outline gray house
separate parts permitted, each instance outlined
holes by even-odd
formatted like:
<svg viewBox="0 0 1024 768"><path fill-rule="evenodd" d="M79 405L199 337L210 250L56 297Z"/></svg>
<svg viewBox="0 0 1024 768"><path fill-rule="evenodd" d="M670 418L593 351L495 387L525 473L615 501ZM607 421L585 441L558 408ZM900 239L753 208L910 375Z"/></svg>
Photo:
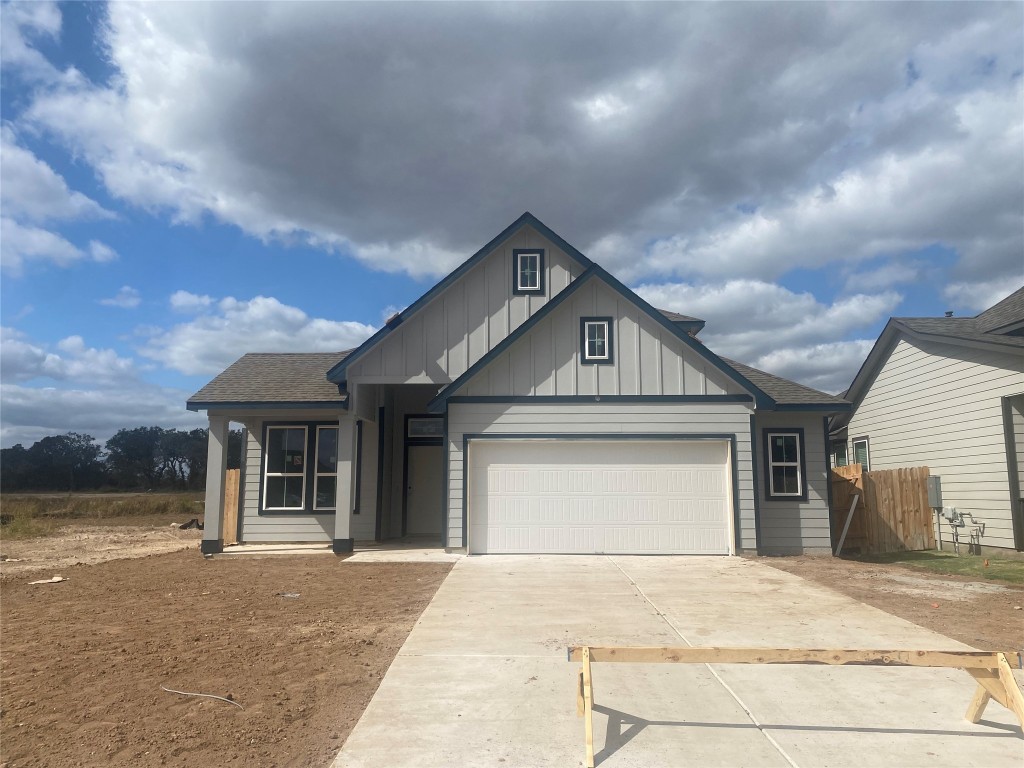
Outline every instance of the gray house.
<svg viewBox="0 0 1024 768"><path fill-rule="evenodd" d="M834 464L860 463L873 470L928 465L931 474L941 477L944 505L953 507L985 524L980 545L1005 550L1024 550L1024 305L1024 287L975 317L890 318L845 396L853 402L855 411L838 415L833 421L831 447Z"/></svg>
<svg viewBox="0 0 1024 768"><path fill-rule="evenodd" d="M415 536L452 550L475 553L789 553L830 551L826 418L849 409L849 402L719 357L697 340L703 321L654 308L527 212L357 349L333 354L248 354L190 398L188 408L207 411L211 425L204 553L221 551L226 437L229 421L246 428L239 538L243 542L323 542L344 553L356 542Z"/></svg>

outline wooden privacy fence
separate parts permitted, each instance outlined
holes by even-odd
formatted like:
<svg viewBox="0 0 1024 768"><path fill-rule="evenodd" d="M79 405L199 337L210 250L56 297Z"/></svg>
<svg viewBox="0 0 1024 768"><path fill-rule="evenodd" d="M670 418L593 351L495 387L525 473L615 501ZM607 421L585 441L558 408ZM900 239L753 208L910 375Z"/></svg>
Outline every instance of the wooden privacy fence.
<svg viewBox="0 0 1024 768"><path fill-rule="evenodd" d="M831 475L832 491L831 525L834 549L844 528L854 495L859 496L843 547L844 552L859 551L864 554L875 554L900 551L933 549L935 545L933 518L935 512L928 506L927 487L928 467L920 467L864 472L861 464L834 468Z"/></svg>
<svg viewBox="0 0 1024 768"><path fill-rule="evenodd" d="M238 544L238 519L239 499L240 469L226 470L225 485L224 514L222 532L224 545Z"/></svg>

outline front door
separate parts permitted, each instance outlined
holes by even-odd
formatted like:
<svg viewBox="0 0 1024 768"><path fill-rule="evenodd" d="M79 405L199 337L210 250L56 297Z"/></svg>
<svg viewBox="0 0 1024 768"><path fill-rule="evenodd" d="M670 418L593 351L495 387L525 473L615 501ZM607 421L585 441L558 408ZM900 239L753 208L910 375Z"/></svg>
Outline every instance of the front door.
<svg viewBox="0 0 1024 768"><path fill-rule="evenodd" d="M410 536L429 535L440 537L442 531L443 449L441 445L408 445L407 450L407 459L408 463L405 504L405 534Z"/></svg>

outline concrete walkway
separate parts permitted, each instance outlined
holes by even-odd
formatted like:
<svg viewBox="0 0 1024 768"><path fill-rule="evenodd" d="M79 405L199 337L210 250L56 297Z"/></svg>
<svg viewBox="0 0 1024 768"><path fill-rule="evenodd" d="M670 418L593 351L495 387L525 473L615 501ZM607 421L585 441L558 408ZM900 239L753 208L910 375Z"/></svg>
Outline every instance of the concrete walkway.
<svg viewBox="0 0 1024 768"><path fill-rule="evenodd" d="M577 665L565 661L567 645L692 645L922 649L966 649L962 644L756 561L737 558L487 556L460 559L414 628L334 764L334 768L390 768L394 766L503 766L507 768L583 765L583 725L574 712ZM1024 740L1010 713L991 702L982 723L973 726L962 718L976 686L972 678L960 670L861 667L595 664L595 746L598 766L837 766L1017 767L1024 763Z"/></svg>

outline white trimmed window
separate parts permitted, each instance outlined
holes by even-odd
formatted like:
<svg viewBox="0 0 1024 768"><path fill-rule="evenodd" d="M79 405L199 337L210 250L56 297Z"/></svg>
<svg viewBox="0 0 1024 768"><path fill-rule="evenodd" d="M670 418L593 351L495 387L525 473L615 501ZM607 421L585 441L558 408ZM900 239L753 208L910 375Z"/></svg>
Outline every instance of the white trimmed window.
<svg viewBox="0 0 1024 768"><path fill-rule="evenodd" d="M609 319L597 318L592 319L584 318L582 322L582 350L582 357L585 362L610 362L612 358L610 331L611 325Z"/></svg>
<svg viewBox="0 0 1024 768"><path fill-rule="evenodd" d="M332 511L336 509L337 477L338 427L330 426L316 426L316 460L314 470L314 510Z"/></svg>
<svg viewBox="0 0 1024 768"><path fill-rule="evenodd" d="M766 431L767 465L767 498L802 498L806 493L803 474L803 435L801 431L780 431Z"/></svg>
<svg viewBox="0 0 1024 768"><path fill-rule="evenodd" d="M514 261L513 286L515 294L532 294L544 292L544 251L539 249L529 250L515 249L514 254Z"/></svg>
<svg viewBox="0 0 1024 768"><path fill-rule="evenodd" d="M866 436L852 439L853 463L857 463L861 464L864 471L870 471L869 441Z"/></svg>
<svg viewBox="0 0 1024 768"><path fill-rule="evenodd" d="M268 426L267 431L266 446L263 509L268 510L301 510L305 507L307 431L307 426Z"/></svg>

